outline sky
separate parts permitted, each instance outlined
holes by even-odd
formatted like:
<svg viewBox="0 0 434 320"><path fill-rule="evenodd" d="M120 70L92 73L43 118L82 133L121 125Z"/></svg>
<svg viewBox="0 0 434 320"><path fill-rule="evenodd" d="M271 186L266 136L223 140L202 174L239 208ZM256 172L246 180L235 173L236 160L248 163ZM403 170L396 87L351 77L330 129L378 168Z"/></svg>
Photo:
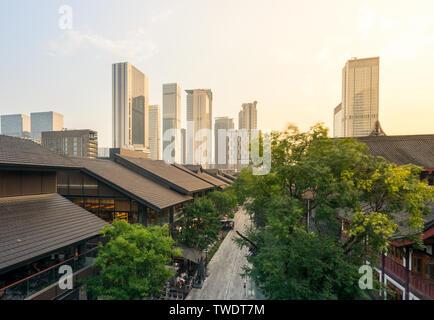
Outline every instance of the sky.
<svg viewBox="0 0 434 320"><path fill-rule="evenodd" d="M380 56L380 122L387 135L408 134L434 134L434 1L360 1L330 0L326 1L258 0L66 0L0 0L0 114L54 111L64 114L64 126L69 129L96 129L99 133L99 146L110 147L112 134L111 63L129 61L149 77L150 104L162 104L162 84L176 82L182 87L182 121L185 125L186 109L186 89L209 88L213 91L213 117L232 116L236 122L242 103L258 101L258 128L280 130L288 123L295 123L304 131L319 121L332 128L334 107L341 102L342 69L347 59ZM72 9L72 29L61 29L58 24L63 15L58 11L65 4Z"/></svg>

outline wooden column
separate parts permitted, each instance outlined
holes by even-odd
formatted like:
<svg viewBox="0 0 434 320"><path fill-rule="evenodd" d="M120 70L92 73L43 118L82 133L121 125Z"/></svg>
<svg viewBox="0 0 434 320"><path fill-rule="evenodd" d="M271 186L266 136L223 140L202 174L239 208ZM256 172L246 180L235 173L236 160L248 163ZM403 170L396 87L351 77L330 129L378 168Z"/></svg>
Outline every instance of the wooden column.
<svg viewBox="0 0 434 320"><path fill-rule="evenodd" d="M382 286L385 286L385 255L383 251L382 255L382 259L381 274L380 281ZM384 298L385 296L385 291L386 290L382 289L381 294Z"/></svg>
<svg viewBox="0 0 434 320"><path fill-rule="evenodd" d="M410 270L409 265L410 267L410 261L409 257L410 247L406 247L408 248L405 248L405 265L406 271L405 290L405 300L409 300L410 294L409 295L410 279Z"/></svg>

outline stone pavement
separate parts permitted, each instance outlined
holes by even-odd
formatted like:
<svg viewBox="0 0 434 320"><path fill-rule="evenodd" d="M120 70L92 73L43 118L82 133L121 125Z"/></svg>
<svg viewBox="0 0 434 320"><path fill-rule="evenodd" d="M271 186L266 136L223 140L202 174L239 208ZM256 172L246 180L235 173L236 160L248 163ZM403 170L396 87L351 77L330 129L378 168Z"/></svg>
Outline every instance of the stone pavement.
<svg viewBox="0 0 434 320"><path fill-rule="evenodd" d="M242 209L235 214L235 229L230 231L218 250L210 262L207 269L208 276L205 281L201 289L193 289L185 300L255 300L264 298L255 288L253 284L250 280L241 277L242 267L248 264L246 257L248 250L247 248L239 249L232 239L239 236L234 232L237 230L244 234L245 227L251 223L248 214Z"/></svg>

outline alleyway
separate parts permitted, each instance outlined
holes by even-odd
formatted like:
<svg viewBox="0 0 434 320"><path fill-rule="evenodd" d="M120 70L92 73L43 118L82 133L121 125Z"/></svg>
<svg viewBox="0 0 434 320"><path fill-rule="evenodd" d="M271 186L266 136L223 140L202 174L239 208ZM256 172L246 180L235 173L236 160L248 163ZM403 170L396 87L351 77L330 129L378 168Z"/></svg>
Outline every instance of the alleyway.
<svg viewBox="0 0 434 320"><path fill-rule="evenodd" d="M248 279L246 280L241 277L242 267L248 263L245 257L248 251L246 247L242 250L231 240L235 237L238 237L235 231L237 230L243 233L246 225L250 224L249 216L241 209L235 216L235 229L230 231L211 261L208 266L207 272L209 276L204 283L202 289L193 289L187 297L187 300L255 300L264 298L254 287L252 283Z"/></svg>

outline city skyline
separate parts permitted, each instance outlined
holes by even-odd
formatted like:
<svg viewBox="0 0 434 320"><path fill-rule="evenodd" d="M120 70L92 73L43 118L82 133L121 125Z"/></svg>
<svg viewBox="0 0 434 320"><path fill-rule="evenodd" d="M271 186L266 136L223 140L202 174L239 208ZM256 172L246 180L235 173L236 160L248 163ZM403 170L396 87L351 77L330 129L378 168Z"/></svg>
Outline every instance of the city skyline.
<svg viewBox="0 0 434 320"><path fill-rule="evenodd" d="M66 128L90 128L100 132L101 146L111 146L111 90L109 65L118 61L129 61L150 77L150 103L162 105L162 84L176 82L183 88L207 87L214 91L214 117L227 116L235 118L241 104L249 100L258 100L261 105L258 128L281 130L290 121L304 130L322 120L333 133L333 106L339 105L341 88L341 69L345 62L353 57L381 56L380 102L382 127L388 135L433 133L431 119L434 113L434 93L430 79L434 66L429 63L434 46L433 23L429 13L434 4L429 1L422 1L409 8L404 2L395 2L392 8L385 2L380 4L370 1L359 4L343 4L339 13L327 11L329 15L318 14L332 5L315 3L318 13L309 13L319 24L324 23L321 34L308 27L303 19L311 4L307 3L295 6L289 1L277 1L274 9L259 2L231 3L223 1L218 4L206 3L198 9L204 18L200 30L187 20L191 17L190 9L198 2L188 0L181 5L172 1L122 4L117 1L95 2L86 6L78 1L69 1L74 15L73 30L61 30L58 26L60 1L34 3L26 0L19 5L12 2L0 4L2 15L0 25L6 29L8 24L15 23L20 26L0 36L4 43L9 43L0 54L6 63L0 79L1 114L28 114L35 111L52 110L65 115ZM277 17L272 23L256 25L260 14ZM180 99L183 122L186 114L186 99L184 93ZM175 25L179 27L169 42L169 32L161 31L163 24L168 31ZM112 12L119 12L119 23L112 23ZM244 23L243 27L233 24L238 16ZM301 35L294 31L304 26L307 30ZM212 53L204 55L198 53L210 48ZM240 49L247 44L249 50ZM176 47L177 55L171 54Z"/></svg>

